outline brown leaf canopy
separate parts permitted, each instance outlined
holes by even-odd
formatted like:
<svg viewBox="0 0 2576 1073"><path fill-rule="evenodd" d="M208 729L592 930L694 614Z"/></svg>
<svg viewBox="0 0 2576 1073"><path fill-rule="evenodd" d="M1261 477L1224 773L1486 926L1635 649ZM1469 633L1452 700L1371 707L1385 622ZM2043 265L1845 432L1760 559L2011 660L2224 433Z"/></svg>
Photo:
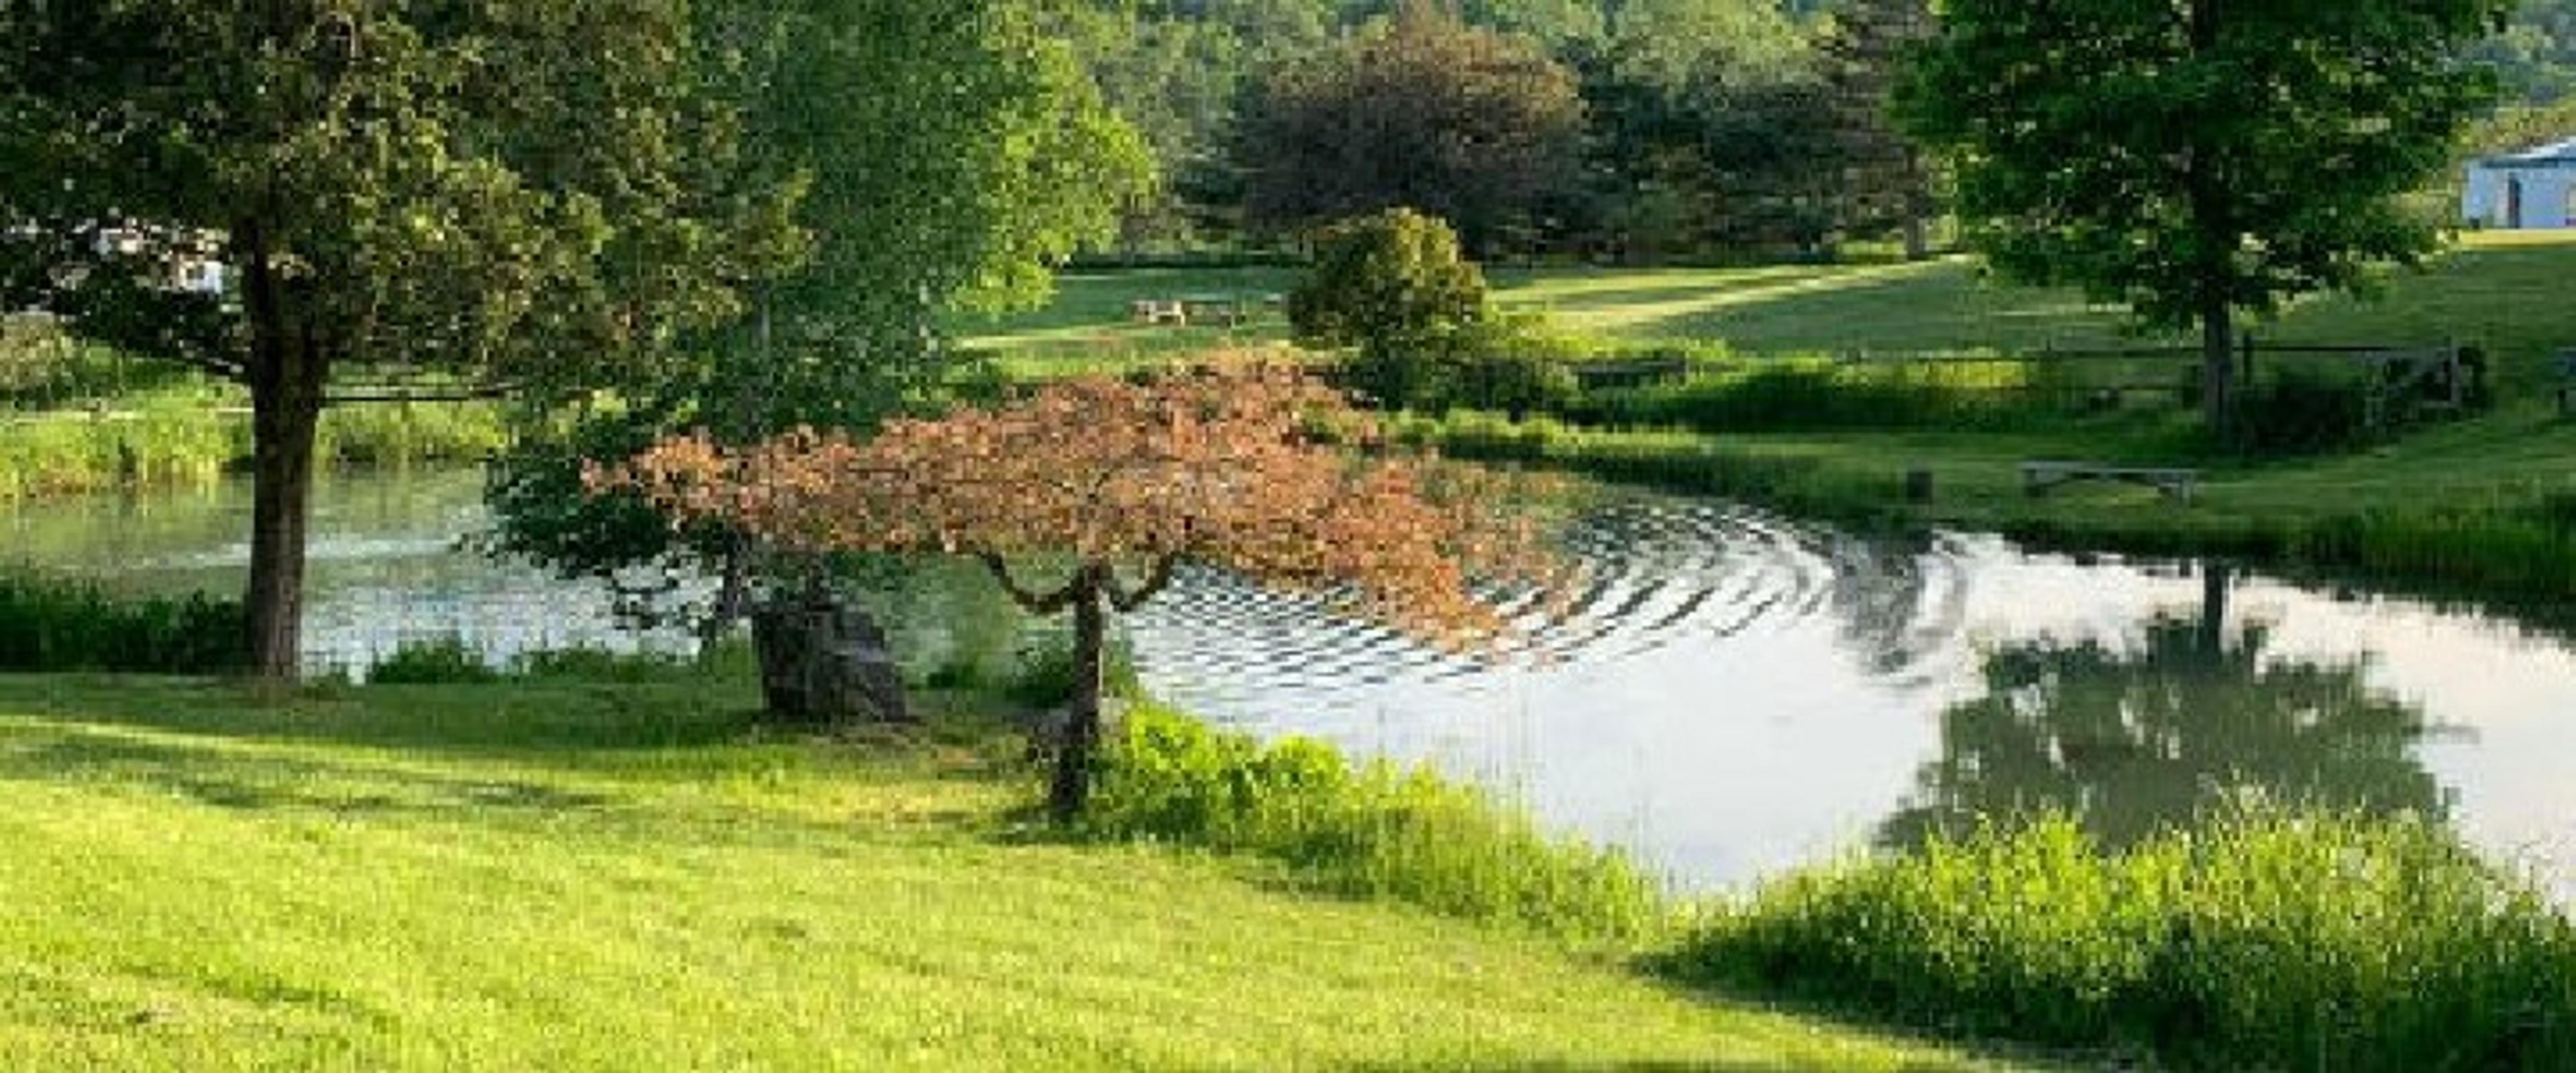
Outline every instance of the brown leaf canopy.
<svg viewBox="0 0 2576 1073"><path fill-rule="evenodd" d="M1070 556L1088 568L1138 568L1160 575L1179 562L1222 567L1274 588L1327 595L1360 612L1434 636L1455 637L1494 630L1499 620L1469 589L1470 570L1527 575L1542 565L1531 525L1506 520L1491 507L1489 482L1427 460L1378 453L1374 425L1340 393L1289 367L1252 365L1198 370L1143 382L1098 378L1052 382L1007 405L894 423L866 443L806 430L737 452L723 452L702 436L671 439L619 469L591 474L592 488L638 488L676 520L721 519L788 550L933 553L985 557Z"/></svg>

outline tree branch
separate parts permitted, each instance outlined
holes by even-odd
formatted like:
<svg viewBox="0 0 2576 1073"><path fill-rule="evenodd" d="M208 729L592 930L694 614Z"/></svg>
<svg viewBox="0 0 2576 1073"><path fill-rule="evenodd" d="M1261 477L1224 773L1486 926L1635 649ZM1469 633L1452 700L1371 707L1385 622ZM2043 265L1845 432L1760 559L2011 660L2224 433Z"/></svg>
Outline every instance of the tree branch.
<svg viewBox="0 0 2576 1073"><path fill-rule="evenodd" d="M1122 614L1131 614L1168 588L1174 578L1179 560L1178 556L1168 555L1157 559L1143 583L1133 590L1122 590L1113 571L1103 571L1104 586L1114 607Z"/></svg>
<svg viewBox="0 0 2576 1073"><path fill-rule="evenodd" d="M1088 568L1078 574L1066 587L1051 595L1041 596L1022 586L1011 574L1007 563L1000 555L990 552L981 552L977 557L1010 597L1024 610L1035 615L1054 615L1067 609L1086 592L1091 578Z"/></svg>

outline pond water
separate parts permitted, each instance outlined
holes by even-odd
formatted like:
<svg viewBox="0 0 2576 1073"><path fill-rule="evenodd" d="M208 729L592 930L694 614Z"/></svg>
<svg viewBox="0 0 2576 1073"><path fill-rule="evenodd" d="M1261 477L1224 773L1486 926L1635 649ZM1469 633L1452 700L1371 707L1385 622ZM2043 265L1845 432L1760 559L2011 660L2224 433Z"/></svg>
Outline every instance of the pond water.
<svg viewBox="0 0 2576 1073"><path fill-rule="evenodd" d="M2501 620L2367 595L2319 593L2222 569L2028 555L1989 537L1864 538L1716 502L1618 495L1585 512L1569 537L1587 572L1578 590L1528 607L1509 656L1449 654L1208 573L1191 574L1126 629L1148 687L1193 711L1264 734L1309 733L1357 750L1431 762L1517 798L1560 827L1628 847L1687 885L1732 885L1863 845L1896 843L2012 808L2051 804L2081 808L2110 839L2129 838L2231 795L2442 815L2488 850L2528 864L2560 891L2576 895L2576 645ZM308 656L315 665L361 668L406 640L455 636L498 657L538 647L686 648L685 634L626 629L602 586L476 555L460 543L484 524L475 474L440 472L333 479L318 489ZM194 494L59 501L0 513L0 559L89 574L134 589L234 588L247 559L247 491L228 485ZM916 667L1007 658L1023 626L976 572L941 568L888 591L882 605Z"/></svg>

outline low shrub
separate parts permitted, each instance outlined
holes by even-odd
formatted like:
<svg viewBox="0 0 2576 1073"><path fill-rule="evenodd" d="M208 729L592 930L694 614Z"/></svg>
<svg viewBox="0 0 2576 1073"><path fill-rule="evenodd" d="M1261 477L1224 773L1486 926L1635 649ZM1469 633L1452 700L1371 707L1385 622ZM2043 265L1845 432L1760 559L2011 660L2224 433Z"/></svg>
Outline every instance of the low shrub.
<svg viewBox="0 0 2576 1073"><path fill-rule="evenodd" d="M1787 991L1941 1029L2060 1045L2149 1049L2173 1064L2211 1069L2456 1070L2563 1070L2576 1067L2576 926L2530 885L2479 859L2437 824L2414 819L2379 820L2252 811L2111 853L2063 815L1793 876L1715 914L1702 932L1657 962L1683 978Z"/></svg>
<svg viewBox="0 0 2576 1073"><path fill-rule="evenodd" d="M516 681L559 681L629 684L704 677L751 677L757 673L757 662L747 638L725 638L693 656L667 652L616 652L591 646L525 652L503 664L455 636L407 642L367 670L367 681L382 685L472 685Z"/></svg>
<svg viewBox="0 0 2576 1073"><path fill-rule="evenodd" d="M248 666L247 619L240 603L195 595L182 598L118 598L91 584L52 581L28 575L0 574L0 671L20 673L105 672L172 674L215 674Z"/></svg>
<svg viewBox="0 0 2576 1073"><path fill-rule="evenodd" d="M980 682L961 672L954 677L935 675L946 686L990 686L1014 703L1030 709L1049 710L1066 706L1075 695L1076 659L1071 637L1060 631L1038 631L1025 637L1005 675L998 682ZM1131 697L1141 694L1141 686L1130 647L1113 639L1104 655L1105 693L1110 696Z"/></svg>
<svg viewBox="0 0 2576 1073"><path fill-rule="evenodd" d="M366 673L371 683L386 685L460 685L489 684L502 680L502 672L490 664L481 652L467 645L461 638L451 636L437 639L404 642L392 653L376 662Z"/></svg>
<svg viewBox="0 0 2576 1073"><path fill-rule="evenodd" d="M1650 935L1670 918L1662 886L1618 854L1552 837L1523 816L1426 770L1404 770L1387 763L1354 764L1328 745L1298 738L1267 745L1155 707L1138 706L1108 749L1083 831L1102 839L1161 843L1264 857L1284 864L1300 881L1339 895L1400 900L1448 915L1521 926L1577 942L1632 942Z"/></svg>

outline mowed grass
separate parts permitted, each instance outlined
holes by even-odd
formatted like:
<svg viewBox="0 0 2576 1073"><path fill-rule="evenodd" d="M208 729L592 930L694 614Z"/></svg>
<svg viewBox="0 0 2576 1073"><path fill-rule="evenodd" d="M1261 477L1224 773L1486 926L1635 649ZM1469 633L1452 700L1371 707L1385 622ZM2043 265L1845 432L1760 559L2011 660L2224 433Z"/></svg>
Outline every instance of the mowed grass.
<svg viewBox="0 0 2576 1073"><path fill-rule="evenodd" d="M1029 788L1010 739L988 721L861 744L777 739L750 728L746 687L707 682L341 689L265 705L232 687L174 680L0 679L0 1068L19 1069L762 1069L1011 1068L1940 1070L1982 1068L1968 1059L1662 989L1606 955L1398 907L1301 896L1261 863L1039 838L1017 818Z"/></svg>
<svg viewBox="0 0 2576 1073"><path fill-rule="evenodd" d="M1548 313L1560 328L1613 339L1719 341L1743 353L2003 353L2187 343L2187 338L2133 335L2120 308L2089 303L2073 292L2011 286L1987 278L1969 258L1921 263L1780 266L1718 269L1493 269L1498 301L1508 308ZM2392 270L2371 297L2323 297L2302 302L2276 320L2248 325L2264 339L2287 344L2431 345L2449 341L2486 346L2509 382L2531 386L2554 352L2576 346L2576 233L2479 233L2421 270ZM1296 270L1265 268L1131 271L1069 275L1049 307L1029 314L962 319L952 326L1020 371L1093 363L1140 364L1229 342L1278 342L1287 336L1285 320L1275 316L1234 331L1144 326L1129 322L1129 302L1198 294L1262 296L1294 288Z"/></svg>

